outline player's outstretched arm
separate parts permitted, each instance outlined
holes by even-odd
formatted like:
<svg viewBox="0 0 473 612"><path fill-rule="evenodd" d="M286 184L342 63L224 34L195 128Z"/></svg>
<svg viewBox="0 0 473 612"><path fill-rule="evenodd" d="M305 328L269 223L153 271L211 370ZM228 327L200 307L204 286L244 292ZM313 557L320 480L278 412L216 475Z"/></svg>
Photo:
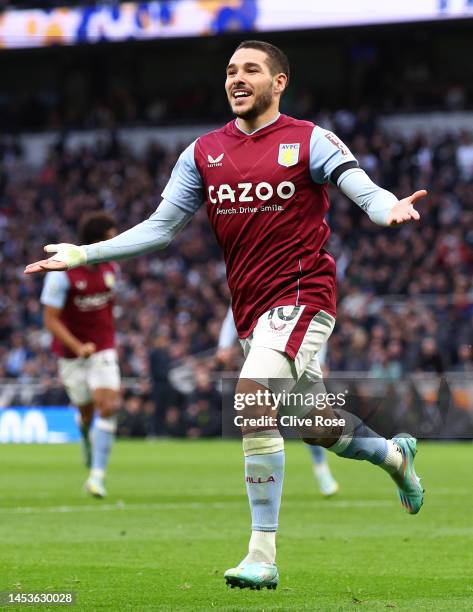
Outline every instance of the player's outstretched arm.
<svg viewBox="0 0 473 612"><path fill-rule="evenodd" d="M164 249L192 217L193 213L187 212L164 199L160 205L150 218L111 239L88 245L77 246L72 244L64 243L47 245L44 250L49 253L54 253L50 258L41 260L28 265L23 272L30 274L39 272L65 270L88 264L132 258L152 251Z"/></svg>
<svg viewBox="0 0 473 612"><path fill-rule="evenodd" d="M150 218L109 240L82 246L78 246L64 243L46 246L45 251L55 254L48 258L29 264L24 271L28 274L52 270L65 270L83 265L130 258L156 250L164 249L178 232L187 224L202 203L203 199L202 179L196 166L194 154L195 140L181 154L173 170L169 181L162 195L164 199Z"/></svg>
<svg viewBox="0 0 473 612"><path fill-rule="evenodd" d="M376 185L361 168L354 168L349 170L341 175L338 182L339 189L348 197L365 211L374 223L385 226L393 226L412 221L420 220L420 213L413 207L416 202L427 195L427 190L418 190L411 195L400 200L392 193Z"/></svg>

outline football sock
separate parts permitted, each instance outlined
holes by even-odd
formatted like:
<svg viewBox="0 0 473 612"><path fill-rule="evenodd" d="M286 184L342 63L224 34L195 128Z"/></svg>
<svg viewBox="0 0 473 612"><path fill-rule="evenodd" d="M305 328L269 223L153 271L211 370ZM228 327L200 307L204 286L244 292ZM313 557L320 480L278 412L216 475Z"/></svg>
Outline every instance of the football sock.
<svg viewBox="0 0 473 612"><path fill-rule="evenodd" d="M116 417L109 417L107 418L99 418L96 420L92 436L92 466L91 475L94 477L103 478L107 465L112 445L114 440L116 428Z"/></svg>
<svg viewBox="0 0 473 612"><path fill-rule="evenodd" d="M276 531L278 523L278 517L282 492L282 487L284 472L284 463L285 455L284 450L270 454L245 456L245 478L252 519L252 529L258 531Z"/></svg>
<svg viewBox="0 0 473 612"><path fill-rule="evenodd" d="M387 440L388 447L388 451L386 457L380 465L383 469L385 469L388 473L392 474L398 471L401 467L403 462L402 453L401 449L396 443L391 440Z"/></svg>
<svg viewBox="0 0 473 612"><path fill-rule="evenodd" d="M241 563L242 564L254 563L259 562L274 563L276 555L276 546L275 541L276 535L276 531L252 531L248 549L248 554Z"/></svg>
<svg viewBox="0 0 473 612"><path fill-rule="evenodd" d="M245 457L245 479L252 520L252 533L249 545L249 553L241 563L265 562L274 563L276 554L275 543L275 534L278 524L278 518L281 500L285 459L284 447L282 438L271 433L266 437L260 432L257 437L244 437L243 442Z"/></svg>
<svg viewBox="0 0 473 612"><path fill-rule="evenodd" d="M313 463L316 465L325 464L327 460L326 459L326 452L324 448L320 446L314 445L308 445L310 452L312 456Z"/></svg>
<svg viewBox="0 0 473 612"><path fill-rule="evenodd" d="M335 444L327 449L342 457L358 460L365 460L377 465L383 464L388 457L390 448L388 442L385 438L380 436L367 426L356 416L345 411L339 410L337 415L345 419L345 425L341 437Z"/></svg>

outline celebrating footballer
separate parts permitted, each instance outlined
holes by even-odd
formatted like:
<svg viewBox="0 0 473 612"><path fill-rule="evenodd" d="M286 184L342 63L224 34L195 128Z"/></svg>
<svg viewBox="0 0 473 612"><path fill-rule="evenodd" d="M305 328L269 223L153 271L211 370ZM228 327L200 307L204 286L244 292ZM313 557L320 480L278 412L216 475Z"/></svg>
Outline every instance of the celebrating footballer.
<svg viewBox="0 0 473 612"><path fill-rule="evenodd" d="M325 247L330 233L325 217L329 207L328 186L331 182L366 213L377 225L388 226L420 220L414 204L427 193L423 189L400 199L372 182L342 140L322 127L279 113L280 100L288 85L290 74L288 59L280 49L263 41L244 41L235 51L227 64L225 88L234 119L221 128L201 136L183 151L163 192L162 201L151 217L112 239L79 246L63 243L44 247L53 256L27 266L26 273L72 269L79 266L128 258L165 248L203 204L225 260L234 320L246 359L235 391L246 396L268 388L277 393L283 380L285 390L304 394L315 392L324 384L317 354L330 337L336 321L336 273L334 260ZM284 441L275 426L264 428L242 427L246 485L252 520L248 554L225 573L225 581L233 587L276 588L279 578L276 560L276 539L285 465ZM367 461L387 472L397 487L402 506L412 515L422 507L424 492L413 466L417 441L406 433L386 440L353 416L343 425L319 426L300 434L307 441L347 459ZM328 405L318 414L334 423L337 413ZM271 403L259 407L256 417L272 415Z"/></svg>

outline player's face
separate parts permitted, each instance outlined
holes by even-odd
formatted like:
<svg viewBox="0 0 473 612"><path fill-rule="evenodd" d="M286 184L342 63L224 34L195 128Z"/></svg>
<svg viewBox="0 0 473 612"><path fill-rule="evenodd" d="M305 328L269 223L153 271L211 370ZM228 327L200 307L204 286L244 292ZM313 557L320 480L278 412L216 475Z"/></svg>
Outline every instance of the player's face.
<svg viewBox="0 0 473 612"><path fill-rule="evenodd" d="M253 119L267 111L273 103L277 104L277 97L275 87L275 78L271 73L268 66L266 54L262 50L247 48L243 48L235 52L231 58L227 67L227 75L225 87L229 103L234 114L243 119Z"/></svg>

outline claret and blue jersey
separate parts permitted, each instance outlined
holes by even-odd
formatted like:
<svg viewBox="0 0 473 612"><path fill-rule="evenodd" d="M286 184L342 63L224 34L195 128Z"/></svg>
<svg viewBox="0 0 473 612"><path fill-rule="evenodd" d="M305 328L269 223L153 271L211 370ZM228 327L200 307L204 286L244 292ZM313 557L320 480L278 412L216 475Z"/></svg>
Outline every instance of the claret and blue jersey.
<svg viewBox="0 0 473 612"><path fill-rule="evenodd" d="M61 320L69 331L82 342L93 342L99 351L115 347L115 330L113 312L113 303L117 280L119 276L119 266L115 263L103 263L93 266L83 266L63 272L49 272L46 276L40 300L43 305L51 306L61 310ZM52 349L59 357L76 358L74 354L56 338L53 338Z"/></svg>
<svg viewBox="0 0 473 612"><path fill-rule="evenodd" d="M357 162L346 146L333 134L309 122L279 115L275 120L250 134L243 132L235 121L196 140L181 154L162 197L187 212L192 213L205 203L211 224L224 255L236 326L242 339L250 334L260 315L277 305L307 305L308 313L323 310L335 316L335 262L324 248L330 233L325 218L329 206L327 182L335 182L342 171L357 166Z"/></svg>

